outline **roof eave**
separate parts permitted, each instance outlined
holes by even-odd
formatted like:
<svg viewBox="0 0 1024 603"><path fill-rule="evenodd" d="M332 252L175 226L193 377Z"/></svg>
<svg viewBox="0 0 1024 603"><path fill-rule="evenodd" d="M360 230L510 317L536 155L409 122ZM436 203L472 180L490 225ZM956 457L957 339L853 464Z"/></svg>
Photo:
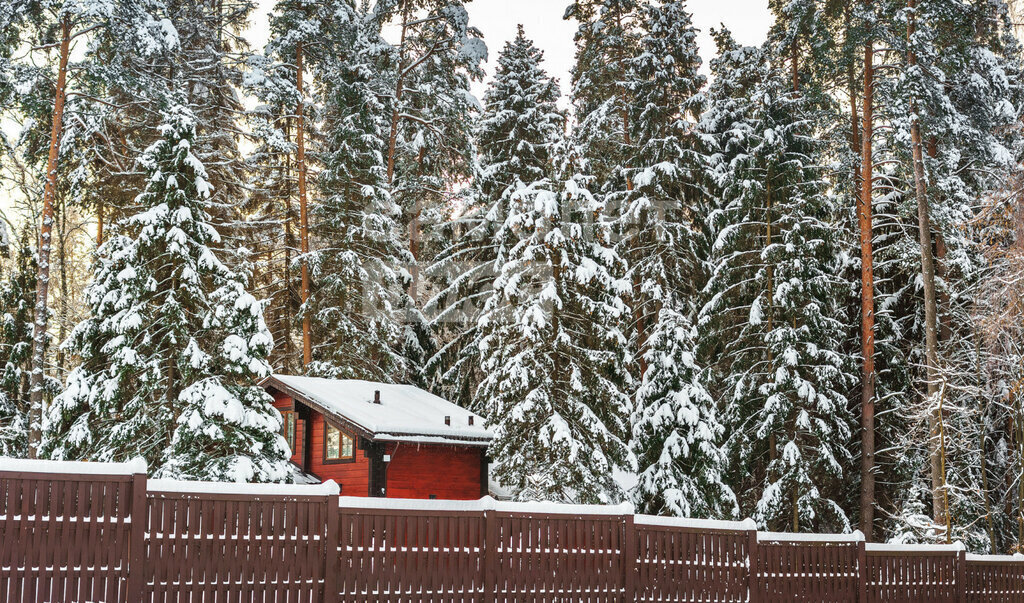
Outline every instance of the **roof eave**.
<svg viewBox="0 0 1024 603"><path fill-rule="evenodd" d="M272 375L259 382L260 387L272 387L290 396L323 415L327 419L336 424L335 427L339 427L371 440L375 439L376 433L352 420L342 416L301 391L283 382Z"/></svg>
<svg viewBox="0 0 1024 603"><path fill-rule="evenodd" d="M450 436L443 436L423 434L403 433L379 433L375 435L375 439L379 441L398 442L429 445L442 445L475 447L488 448L494 437L482 438L466 438Z"/></svg>

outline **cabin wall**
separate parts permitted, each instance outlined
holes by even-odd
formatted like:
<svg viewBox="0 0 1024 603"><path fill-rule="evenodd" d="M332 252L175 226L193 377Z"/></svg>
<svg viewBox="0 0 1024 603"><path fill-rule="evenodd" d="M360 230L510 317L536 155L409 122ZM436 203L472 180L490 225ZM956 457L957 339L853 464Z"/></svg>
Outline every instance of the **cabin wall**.
<svg viewBox="0 0 1024 603"><path fill-rule="evenodd" d="M312 429L310 436L310 466L304 469L322 481L333 479L341 488L341 494L345 496L368 496L369 484L369 460L364 451L358 449L358 437L354 462L324 463L323 458L324 434L324 420L321 414L311 410L311 426L307 426L306 421L298 420L296 431L296 447L290 460L301 468L303 464L303 446L307 427ZM293 400L286 395L274 392L274 406L280 410L293 409Z"/></svg>
<svg viewBox="0 0 1024 603"><path fill-rule="evenodd" d="M369 460L364 451L358 449L358 437L355 439L355 461L325 464L323 460L324 440L324 419L321 414L313 412L311 439L312 465L309 471L324 481L332 479L341 486L341 496L368 496L369 484Z"/></svg>
<svg viewBox="0 0 1024 603"><path fill-rule="evenodd" d="M462 500L475 500L480 497L482 448L406 443L388 443L384 453L392 457L386 468L386 496L390 498L406 498L427 499L433 496L439 499ZM299 468L303 466L303 448L306 428L310 429L310 466L304 469L323 481L332 479L340 485L342 496L369 496L370 460L366 451L360 450L357 442L354 462L324 464L323 459L324 433L324 415L310 410L311 425L300 419L296 427L296 448L291 459ZM293 409L293 399L279 392L273 392L275 405L280 411Z"/></svg>
<svg viewBox="0 0 1024 603"><path fill-rule="evenodd" d="M387 452L392 456L387 468L387 498L411 498L426 499L433 495L438 499L469 500L479 499L481 490L480 482L482 449L477 447L462 447L397 443L389 446Z"/></svg>

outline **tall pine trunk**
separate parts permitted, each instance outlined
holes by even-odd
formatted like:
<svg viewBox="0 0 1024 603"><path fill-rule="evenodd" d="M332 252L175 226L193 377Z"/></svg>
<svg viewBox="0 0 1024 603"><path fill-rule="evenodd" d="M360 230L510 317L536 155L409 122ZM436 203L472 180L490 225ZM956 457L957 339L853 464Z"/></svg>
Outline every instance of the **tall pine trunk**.
<svg viewBox="0 0 1024 603"><path fill-rule="evenodd" d="M294 283L291 268L291 252L295 246L295 239L293 230L295 219L291 198L291 191L287 188L293 169L290 154L285 154L285 164L280 180L285 183L284 200L285 205L283 250L284 254L283 272L285 285L283 305L283 325L279 326L279 331L284 334L284 355L287 360L284 366L291 367L293 348L292 330L293 326ZM290 136L289 121L285 120L285 140Z"/></svg>
<svg viewBox="0 0 1024 603"><path fill-rule="evenodd" d="M925 315L925 346L927 397L929 404L935 404L939 392L938 358L937 303L935 273L926 178L925 180L922 136L917 111L916 99L911 98L911 145L915 192L918 214ZM933 518L936 523L946 523L947 506L944 497L944 481L940 440L941 419L939 415L940 409L928 410L930 467L931 471ZM916 29L916 0L907 0L911 15L908 27L908 41L912 44L912 37ZM908 64L912 67L917 65L917 58L912 49L908 49Z"/></svg>
<svg viewBox="0 0 1024 603"><path fill-rule="evenodd" d="M409 8L407 0L402 6L402 20L399 47L399 59L397 65L397 75L393 102L395 103L392 112L390 123L387 163L387 182L389 187L393 184L397 147L398 126L400 118L399 106L402 96L405 72L405 46L409 17Z"/></svg>
<svg viewBox="0 0 1024 603"><path fill-rule="evenodd" d="M311 319L309 315L309 309L305 306L308 302L310 289L310 278L308 262L309 246L309 225L306 186L306 173L304 131L303 72L303 50L302 43L298 42L296 53L296 82L298 93L296 139L297 145L296 156L300 212L300 250L302 254L301 269L301 301L304 307L302 325L303 357L303 366L308 365L311 361Z"/></svg>
<svg viewBox="0 0 1024 603"><path fill-rule="evenodd" d="M410 12L411 8L408 0L403 0L401 7L401 22L399 46L399 54L393 102L394 106L391 114L386 173L387 183L390 193L393 185L397 151L398 126L401 118L400 111L400 104L403 94L406 71L405 62L406 40L409 26ZM416 262L419 254L419 222L421 207L421 201L417 195L416 206L413 211L408 223L409 250L414 259L414 264L410 267L411 281L409 289L413 302L417 303L417 294L419 283L419 268ZM423 151L421 147L417 162L422 167Z"/></svg>
<svg viewBox="0 0 1024 603"><path fill-rule="evenodd" d="M102 245L104 233L104 206L102 200L97 203L97 225L96 244L97 248Z"/></svg>
<svg viewBox="0 0 1024 603"><path fill-rule="evenodd" d="M38 275L34 316L30 386L30 399L28 457L37 459L41 436L44 391L46 334L48 325L48 303L51 245L59 150L66 93L66 83L70 41L70 23L67 16L61 21L61 41L59 47L59 59L45 184L44 189L38 255Z"/></svg>
<svg viewBox="0 0 1024 603"><path fill-rule="evenodd" d="M873 42L869 39L864 45L863 106L861 135L861 173L859 187L858 220L860 235L861 259L861 344L862 366L861 400L862 420L861 442L862 454L860 508L861 530L868 540L872 540L875 497L875 427L874 423L875 377L875 318L873 262L873 212L872 208L873 176L872 138L873 134Z"/></svg>

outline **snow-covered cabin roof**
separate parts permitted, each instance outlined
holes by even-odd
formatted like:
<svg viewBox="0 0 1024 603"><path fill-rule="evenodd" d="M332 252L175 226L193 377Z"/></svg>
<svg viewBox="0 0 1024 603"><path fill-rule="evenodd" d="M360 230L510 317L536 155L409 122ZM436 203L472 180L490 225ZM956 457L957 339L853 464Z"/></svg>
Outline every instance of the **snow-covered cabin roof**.
<svg viewBox="0 0 1024 603"><path fill-rule="evenodd" d="M487 446L493 438L493 433L484 427L484 418L415 386L381 383L359 380L346 380L275 374L261 382L263 387L275 389L292 397L344 425L352 427L374 441L390 441ZM374 403L378 390L380 403ZM444 423L447 416L450 424Z"/></svg>

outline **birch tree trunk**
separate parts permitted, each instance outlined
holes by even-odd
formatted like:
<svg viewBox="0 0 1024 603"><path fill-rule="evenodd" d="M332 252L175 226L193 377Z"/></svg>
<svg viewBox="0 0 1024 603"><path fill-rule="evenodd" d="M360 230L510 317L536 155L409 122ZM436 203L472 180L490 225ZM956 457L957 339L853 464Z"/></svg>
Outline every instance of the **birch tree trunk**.
<svg viewBox="0 0 1024 603"><path fill-rule="evenodd" d="M311 363L311 320L308 310L305 306L309 300L310 282L308 260L307 256L309 252L309 228L306 185L306 173L304 131L303 72L303 46L299 41L296 52L296 83L299 96L297 107L296 143L297 143L296 157L300 212L300 250L302 255L301 268L301 302L304 307L302 326L303 358L303 367Z"/></svg>
<svg viewBox="0 0 1024 603"><path fill-rule="evenodd" d="M938 358L937 305L935 274L935 265L933 253L926 180L924 170L922 134L916 113L917 108L916 99L911 98L911 135L914 182L918 214L922 269L922 280L925 310L925 347L927 394L928 404L934 404L939 393ZM941 419L937 408L928 410L929 436L929 451L932 487L933 518L936 523L945 523L947 510L943 494L944 486L940 440ZM912 11L908 31L908 37L913 36L916 28L915 19L916 0L908 0L908 8ZM908 53L908 64L912 67L917 65L917 59L912 49Z"/></svg>

